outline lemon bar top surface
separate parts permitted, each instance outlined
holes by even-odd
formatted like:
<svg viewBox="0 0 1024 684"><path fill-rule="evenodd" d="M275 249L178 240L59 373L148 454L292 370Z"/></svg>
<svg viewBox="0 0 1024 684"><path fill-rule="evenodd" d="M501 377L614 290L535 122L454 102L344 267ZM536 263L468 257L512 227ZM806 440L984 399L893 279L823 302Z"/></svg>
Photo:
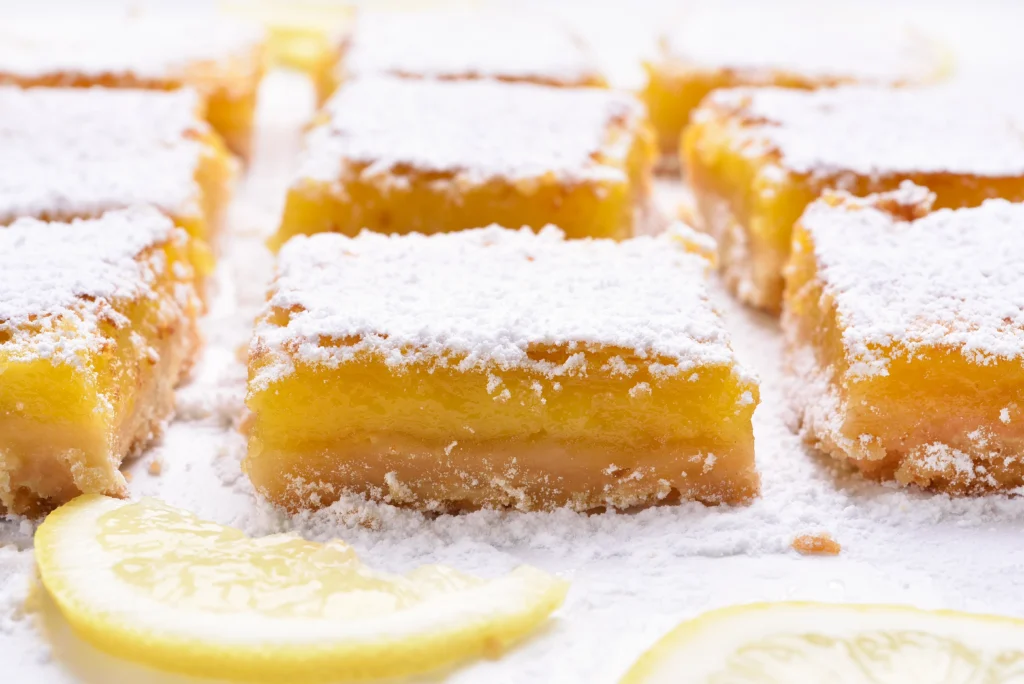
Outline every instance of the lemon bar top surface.
<svg viewBox="0 0 1024 684"><path fill-rule="evenodd" d="M973 362L985 364L996 359L1024 359L1024 246L1020 238L1024 225L1024 205L993 198L976 208L939 210L927 214L934 197L925 189L906 182L896 191L858 200L843 193L832 193L810 205L800 222L812 241L817 274L826 295L834 298L846 352L852 359L850 374L865 376L885 374L889 356L914 353L926 347L956 350Z"/></svg>
<svg viewBox="0 0 1024 684"><path fill-rule="evenodd" d="M745 5L740 9L709 9L685 13L662 34L660 43L665 57L679 63L702 69L726 69L753 73L774 71L821 79L851 79L870 82L889 83L931 76L937 70L935 49L909 26L893 20L878 21L876 17L846 15L832 11L818 14L805 8L798 14L773 4L765 9Z"/></svg>
<svg viewBox="0 0 1024 684"><path fill-rule="evenodd" d="M407 364L456 364L460 370L487 368L524 368L551 376L580 370L589 348L618 348L648 361L652 373L670 375L700 366L736 364L725 329L708 299L705 280L709 264L704 257L688 252L679 233L636 238L619 243L609 240L566 240L559 229L549 226L537 234L525 228L516 231L494 226L448 234L392 236L365 231L355 238L329 233L295 237L283 247L267 305L268 312L287 312L287 322L275 315L262 316L253 340L253 351L270 352L271 362L261 368L249 387L256 391L291 373L294 363L335 366L367 353L377 355L397 369ZM530 356L532 349L567 344L571 355L561 367Z"/></svg>
<svg viewBox="0 0 1024 684"><path fill-rule="evenodd" d="M349 75L386 74L432 78L494 78L572 84L600 81L602 77L592 58L577 36L552 18L541 15L491 11L446 11L440 12L367 13L358 17L342 67Z"/></svg>
<svg viewBox="0 0 1024 684"><path fill-rule="evenodd" d="M191 215L200 212L195 172L203 153L203 143L196 137L208 127L196 116L200 106L198 96L190 90L160 91L102 89L65 89L0 87L0 222L5 223L22 216L68 217L98 214L107 209L121 208L139 203L152 204L172 214Z"/></svg>
<svg viewBox="0 0 1024 684"><path fill-rule="evenodd" d="M225 62L250 53L264 41L264 30L256 25L215 16L170 14L166 16L149 15L138 17L79 16L41 19L30 17L5 19L0 26L0 73L28 79L43 78L59 74L93 77L132 77L143 80L179 81L184 72L195 65Z"/></svg>
<svg viewBox="0 0 1024 684"><path fill-rule="evenodd" d="M528 84L487 81L440 81L373 77L356 79L341 88L325 105L326 120L309 133L299 174L304 178L333 182L339 178L342 162L361 167L360 174L372 176L408 171L453 174L473 180L538 178L553 176L561 180L624 180L623 166L632 136L611 134L614 126L627 128L641 125L643 106L631 95L593 88L568 89Z"/></svg>
<svg viewBox="0 0 1024 684"><path fill-rule="evenodd" d="M713 92L695 115L698 120L723 114L735 124L733 146L753 156L777 153L781 166L795 173L822 174L849 172L865 175L909 173L945 173L992 177L1024 175L1024 115L1010 107L1010 100L968 88L941 87L918 89L891 89L855 86L832 89L805 91L778 88L740 88Z"/></svg>
<svg viewBox="0 0 1024 684"><path fill-rule="evenodd" d="M31 218L23 218L0 230L0 341L0 359L23 361L49 358L54 364L81 365L83 354L100 348L103 343L101 324L125 325L126 321L114 305L153 296L153 285L169 266L162 250L145 255L148 250L188 238L164 215L152 207L139 206L107 213L96 219L77 219L68 223L46 222Z"/></svg>

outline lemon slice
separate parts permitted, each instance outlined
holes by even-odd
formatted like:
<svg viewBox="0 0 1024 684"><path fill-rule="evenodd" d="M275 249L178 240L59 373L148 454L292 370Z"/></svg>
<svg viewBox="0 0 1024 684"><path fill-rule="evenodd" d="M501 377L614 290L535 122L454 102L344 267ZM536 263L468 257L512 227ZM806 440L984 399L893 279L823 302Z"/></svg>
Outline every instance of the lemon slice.
<svg viewBox="0 0 1024 684"><path fill-rule="evenodd" d="M52 512L36 532L35 549L42 582L76 633L104 651L158 668L199 676L275 682L316 682L397 676L427 671L481 654L494 655L538 626L564 601L567 583L525 565L491 581L474 578L442 566L423 566L403 576L374 572L361 563L351 547L339 541L319 545L289 534L249 539L241 531L215 524L149 498L135 503L92 495L80 497Z"/></svg>
<svg viewBox="0 0 1024 684"><path fill-rule="evenodd" d="M837 684L886 683L951 684L1017 682L1024 673L1024 620L944 611L925 611L902 606L821 604L815 603L764 603L720 609L681 624L647 651L624 677L621 684L713 684L827 682Z"/></svg>

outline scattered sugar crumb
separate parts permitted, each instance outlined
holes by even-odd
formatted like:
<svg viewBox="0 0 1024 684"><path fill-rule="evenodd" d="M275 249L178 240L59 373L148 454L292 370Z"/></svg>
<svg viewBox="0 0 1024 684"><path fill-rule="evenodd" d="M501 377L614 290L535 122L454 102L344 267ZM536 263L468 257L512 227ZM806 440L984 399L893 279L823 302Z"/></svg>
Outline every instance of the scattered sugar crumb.
<svg viewBox="0 0 1024 684"><path fill-rule="evenodd" d="M163 471L163 462L158 458L155 457L151 459L147 468L148 473L152 476L160 476Z"/></svg>
<svg viewBox="0 0 1024 684"><path fill-rule="evenodd" d="M634 398L651 395L652 391L651 385L646 382L641 382L630 388L629 395Z"/></svg>
<svg viewBox="0 0 1024 684"><path fill-rule="evenodd" d="M837 556L841 551L841 545L829 534L824 532L797 535L793 540L791 545L794 550L803 555L820 555Z"/></svg>

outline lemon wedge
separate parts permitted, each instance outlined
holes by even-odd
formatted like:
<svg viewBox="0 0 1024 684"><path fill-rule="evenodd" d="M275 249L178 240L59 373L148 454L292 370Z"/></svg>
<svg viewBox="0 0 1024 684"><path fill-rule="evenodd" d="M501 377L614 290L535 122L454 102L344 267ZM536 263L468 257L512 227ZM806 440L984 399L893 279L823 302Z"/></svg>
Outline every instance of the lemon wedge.
<svg viewBox="0 0 1024 684"><path fill-rule="evenodd" d="M375 572L361 563L352 548L339 540L320 545L289 534L250 539L238 530L202 520L191 514L149 498L133 503L101 496L82 496L52 512L39 528L34 541L41 580L74 630L93 645L112 654L161 669L204 677L271 682L319 682L399 676L428 671L479 655L494 655L541 624L563 602L568 584L541 571L523 566L491 581L475 578L441 566L424 566L402 576Z"/></svg>
<svg viewBox="0 0 1024 684"><path fill-rule="evenodd" d="M713 611L681 624L644 653L622 680L621 684L713 684L827 682L838 684L885 683L952 684L1017 682L1024 672L1024 620L944 611L927 611L901 606L800 603L766 603L732 607Z"/></svg>

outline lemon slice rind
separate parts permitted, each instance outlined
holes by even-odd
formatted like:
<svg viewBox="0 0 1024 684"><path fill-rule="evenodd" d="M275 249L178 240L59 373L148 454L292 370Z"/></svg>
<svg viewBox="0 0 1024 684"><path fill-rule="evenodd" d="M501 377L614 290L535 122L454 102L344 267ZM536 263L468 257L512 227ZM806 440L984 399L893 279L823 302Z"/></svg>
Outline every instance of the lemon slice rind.
<svg viewBox="0 0 1024 684"><path fill-rule="evenodd" d="M36 532L35 549L42 582L74 630L94 646L120 657L163 669L197 676L274 682L351 680L401 676L428 671L481 655L495 655L533 630L563 602L567 589L566 582L525 565L493 580L450 594L443 594L406 609L375 618L336 620L180 609L157 600L120 582L111 569L111 554L94 541L99 517L130 503L101 496L82 496L51 513Z"/></svg>
<svg viewBox="0 0 1024 684"><path fill-rule="evenodd" d="M643 684L754 681L831 681L858 682L903 680L884 678L908 665L900 662L901 649L913 650L916 667L928 662L948 673L955 670L965 672L965 681L976 681L973 670L991 676L1002 668L1024 665L1024 620L1000 616L972 614L949 610L922 610L909 606L869 604L834 604L810 602L752 603L713 610L678 625L646 651L620 680L620 684ZM787 680L767 672L780 663ZM932 681L917 668L915 681ZM795 673L812 679L791 679Z"/></svg>

